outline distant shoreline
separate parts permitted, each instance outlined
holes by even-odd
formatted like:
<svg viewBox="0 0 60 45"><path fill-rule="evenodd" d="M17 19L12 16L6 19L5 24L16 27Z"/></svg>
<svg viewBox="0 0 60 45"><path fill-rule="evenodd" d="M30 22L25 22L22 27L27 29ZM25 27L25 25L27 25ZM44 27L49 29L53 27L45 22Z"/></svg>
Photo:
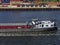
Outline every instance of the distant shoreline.
<svg viewBox="0 0 60 45"><path fill-rule="evenodd" d="M4 7L0 7L0 10L60 10L60 7L55 7L47 8L45 7L41 8L43 7L39 8L19 8L21 7L16 8Z"/></svg>

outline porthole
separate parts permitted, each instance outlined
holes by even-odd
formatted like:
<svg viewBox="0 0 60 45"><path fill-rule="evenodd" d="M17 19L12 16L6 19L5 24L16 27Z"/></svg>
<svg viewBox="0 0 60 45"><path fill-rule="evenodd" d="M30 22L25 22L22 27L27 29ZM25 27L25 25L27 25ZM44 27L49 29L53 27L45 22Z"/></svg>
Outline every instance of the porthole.
<svg viewBox="0 0 60 45"><path fill-rule="evenodd" d="M48 27L48 25L45 26Z"/></svg>
<svg viewBox="0 0 60 45"><path fill-rule="evenodd" d="M51 26L53 26L52 24Z"/></svg>

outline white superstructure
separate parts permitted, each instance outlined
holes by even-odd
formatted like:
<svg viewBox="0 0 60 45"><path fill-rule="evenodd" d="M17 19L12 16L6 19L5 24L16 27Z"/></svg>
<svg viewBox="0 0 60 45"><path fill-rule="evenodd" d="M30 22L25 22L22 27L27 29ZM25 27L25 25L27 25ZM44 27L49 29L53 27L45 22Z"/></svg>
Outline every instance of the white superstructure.
<svg viewBox="0 0 60 45"><path fill-rule="evenodd" d="M34 26L34 28L50 28L55 27L55 22L49 21L43 21L33 20L32 23Z"/></svg>

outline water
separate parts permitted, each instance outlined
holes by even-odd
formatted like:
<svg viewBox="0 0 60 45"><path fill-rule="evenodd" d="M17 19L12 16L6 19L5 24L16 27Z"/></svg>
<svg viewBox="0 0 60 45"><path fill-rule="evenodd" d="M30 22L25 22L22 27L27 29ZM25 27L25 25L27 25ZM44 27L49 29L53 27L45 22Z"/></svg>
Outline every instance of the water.
<svg viewBox="0 0 60 45"><path fill-rule="evenodd" d="M0 44L3 45L60 45L60 38L59 40L60 37L58 36L40 36L38 37L0 37Z"/></svg>
<svg viewBox="0 0 60 45"><path fill-rule="evenodd" d="M14 22L12 23L17 22L31 21L32 18L39 18L41 20L50 20L55 19L57 23L57 26L60 26L60 10L43 10L45 11L41 10L37 11L39 10L33 11L26 10L28 11L25 10L25 11L16 10L18 11L13 10L15 11L10 10L6 11L7 10L2 11L1 9L0 14L0 22L4 22L2 23L9 22ZM0 37L0 44L3 45L60 45L60 35L49 35L41 36L43 35L39 36L32 36L28 37L30 36L27 36L23 37L25 36L19 37ZM58 30L54 33L59 34L60 34L60 27L58 27Z"/></svg>

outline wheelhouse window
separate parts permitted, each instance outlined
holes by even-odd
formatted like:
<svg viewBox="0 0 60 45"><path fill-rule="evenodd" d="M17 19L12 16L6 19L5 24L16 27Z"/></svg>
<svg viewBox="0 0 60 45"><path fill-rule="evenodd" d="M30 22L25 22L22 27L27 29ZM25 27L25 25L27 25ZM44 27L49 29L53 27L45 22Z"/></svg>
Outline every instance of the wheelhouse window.
<svg viewBox="0 0 60 45"><path fill-rule="evenodd" d="M44 25L41 26L44 27Z"/></svg>
<svg viewBox="0 0 60 45"><path fill-rule="evenodd" d="M48 27L48 25L45 26Z"/></svg>
<svg viewBox="0 0 60 45"><path fill-rule="evenodd" d="M53 26L55 25L50 25Z"/></svg>

